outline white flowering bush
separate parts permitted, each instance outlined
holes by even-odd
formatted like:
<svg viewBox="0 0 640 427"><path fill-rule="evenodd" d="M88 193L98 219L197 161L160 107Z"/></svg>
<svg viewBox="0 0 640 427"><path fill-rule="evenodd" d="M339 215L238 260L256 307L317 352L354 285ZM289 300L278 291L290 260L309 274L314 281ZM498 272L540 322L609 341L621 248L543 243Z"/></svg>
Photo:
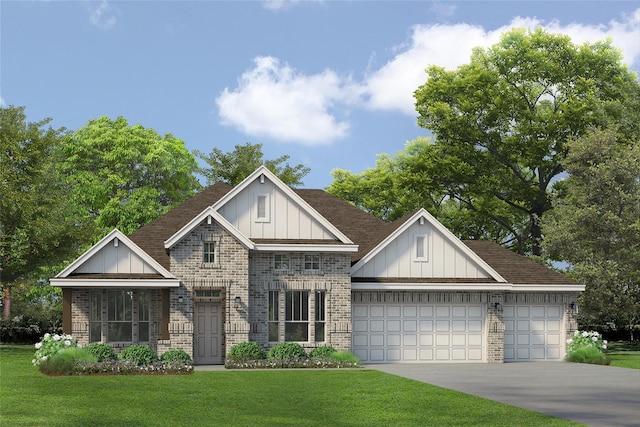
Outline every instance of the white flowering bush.
<svg viewBox="0 0 640 427"><path fill-rule="evenodd" d="M570 353L580 348L585 347L591 347L595 348L599 350L603 350L607 348L607 341L602 339L602 335L595 331L578 331L573 332L572 337L567 340L567 353Z"/></svg>
<svg viewBox="0 0 640 427"><path fill-rule="evenodd" d="M35 344L36 351L32 363L34 366L38 366L42 363L61 350L65 348L74 347L79 347L76 340L73 336L66 334L58 335L60 334L53 334L46 333L39 342Z"/></svg>
<svg viewBox="0 0 640 427"><path fill-rule="evenodd" d="M587 363L605 365L611 363L603 351L607 347L607 341L602 339L602 336L596 331L575 331L567 341L567 354L565 360L569 362L582 363Z"/></svg>

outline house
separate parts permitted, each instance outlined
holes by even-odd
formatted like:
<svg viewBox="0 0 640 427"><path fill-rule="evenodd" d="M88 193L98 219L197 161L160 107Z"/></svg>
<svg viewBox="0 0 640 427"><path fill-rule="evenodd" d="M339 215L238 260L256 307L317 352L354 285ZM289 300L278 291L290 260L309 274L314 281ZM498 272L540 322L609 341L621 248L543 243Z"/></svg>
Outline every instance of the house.
<svg viewBox="0 0 640 427"><path fill-rule="evenodd" d="M80 343L108 342L117 350L133 343L148 343L161 354L171 348L180 348L192 355L196 364L223 364L226 352L237 342L255 341L267 349L279 342L294 341L308 348L324 345L352 351L366 363L425 362L484 362L562 360L567 336L576 329L576 301L583 286L541 265L488 241L460 241L424 209L388 224L323 191L289 188L265 167L261 167L236 187L217 183L128 236L115 229L50 281L63 290L63 330L76 336Z"/></svg>

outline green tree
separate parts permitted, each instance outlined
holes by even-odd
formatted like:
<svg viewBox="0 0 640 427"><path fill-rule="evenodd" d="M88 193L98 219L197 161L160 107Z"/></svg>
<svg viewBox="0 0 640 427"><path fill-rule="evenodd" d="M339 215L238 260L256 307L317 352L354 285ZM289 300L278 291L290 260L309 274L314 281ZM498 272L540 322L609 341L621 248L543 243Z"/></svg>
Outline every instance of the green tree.
<svg viewBox="0 0 640 427"><path fill-rule="evenodd" d="M545 237L544 248L550 252L552 257L569 263L568 273L587 287L580 297L579 321L587 325L613 325L619 328L628 328L633 334L633 326L640 322L640 139L628 143L613 127L603 130L594 129L580 138L571 138L567 143L569 154L565 162L569 177L559 182L554 201L554 209L542 224Z"/></svg>
<svg viewBox="0 0 640 427"><path fill-rule="evenodd" d="M73 209L69 204L70 190L66 184L59 168L61 160L56 148L69 135L64 128L54 129L49 126L51 119L47 118L37 122L27 122L24 107L0 108L0 277L2 286L4 318L9 321L11 314L11 297L13 288L20 294L29 294L28 288L46 278L46 269L60 264L76 255L82 240L86 235L76 222Z"/></svg>
<svg viewBox="0 0 640 427"><path fill-rule="evenodd" d="M264 165L287 185L294 187L302 185L302 178L310 172L309 168L302 165L291 166L286 162L291 156L284 155L272 160L263 160L262 144L255 144L247 143L243 145L236 145L233 152L223 153L219 148L214 148L209 155L196 150L195 154L207 163L210 167L201 168L200 172L207 178L207 184L211 185L221 181L233 186L237 185L259 167Z"/></svg>
<svg viewBox="0 0 640 427"><path fill-rule="evenodd" d="M83 221L94 222L101 234L116 227L125 233L129 233L159 216L174 206L184 201L195 193L200 187L195 177L198 167L194 156L186 149L183 141L170 134L160 135L154 130L138 125L129 126L126 119L122 117L112 120L105 116L91 120L83 127L74 132L60 147L60 152L65 158L61 166L73 191L71 200L81 214Z"/></svg>
<svg viewBox="0 0 640 427"><path fill-rule="evenodd" d="M607 41L575 46L568 36L548 33L539 28L533 31L518 29L505 33L497 44L488 49L474 48L470 63L451 71L435 66L427 68L428 80L415 93L419 125L432 131L436 137L433 149L424 160L417 159L413 170L431 178L436 193L444 193L477 214L485 216L512 236L518 252L540 255L542 237L540 222L546 212L551 208L550 185L563 171L563 163L568 151L566 143L570 137L583 135L589 125L601 126L614 121L624 124L624 131L632 134L638 126L637 116L640 87L636 76L622 63L622 54Z"/></svg>

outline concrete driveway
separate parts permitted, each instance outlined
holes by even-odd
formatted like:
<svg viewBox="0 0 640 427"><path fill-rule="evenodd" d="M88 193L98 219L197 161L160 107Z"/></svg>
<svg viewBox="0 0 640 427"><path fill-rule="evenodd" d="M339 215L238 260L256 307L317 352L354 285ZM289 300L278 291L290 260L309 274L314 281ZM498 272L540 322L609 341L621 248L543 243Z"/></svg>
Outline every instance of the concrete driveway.
<svg viewBox="0 0 640 427"><path fill-rule="evenodd" d="M373 369L423 382L555 416L580 422L592 426L640 426L640 370L583 364L559 362L530 362L526 363L486 364L377 364L367 365L367 369Z"/></svg>

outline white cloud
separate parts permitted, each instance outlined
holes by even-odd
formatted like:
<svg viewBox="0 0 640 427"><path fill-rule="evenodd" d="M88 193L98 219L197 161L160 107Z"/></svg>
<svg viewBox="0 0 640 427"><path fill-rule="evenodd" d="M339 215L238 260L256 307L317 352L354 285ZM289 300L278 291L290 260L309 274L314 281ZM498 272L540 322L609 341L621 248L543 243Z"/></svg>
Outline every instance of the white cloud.
<svg viewBox="0 0 640 427"><path fill-rule="evenodd" d="M117 20L116 15L118 14L118 10L110 5L106 0L103 0L98 6L94 6L95 3L91 3L90 10L90 20L93 25L99 28L104 29L109 29L115 26Z"/></svg>
<svg viewBox="0 0 640 427"><path fill-rule="evenodd" d="M341 77L329 69L314 75L304 75L273 57L257 57L253 68L242 74L235 90L226 88L216 99L222 123L234 127L251 136L263 136L283 141L295 142L305 145L314 145L329 144L346 136L349 129L348 121L337 118L333 110L347 107L358 99L359 87L346 78Z"/></svg>
<svg viewBox="0 0 640 427"><path fill-rule="evenodd" d="M594 26L579 24L562 25L556 21L545 23L536 18L516 17L508 24L490 31L478 26L464 24L415 26L409 45L401 47L399 53L379 69L369 73L364 84L367 88L369 108L383 110L397 110L410 115L415 116L413 92L426 81L425 69L432 64L451 69L468 62L473 46L488 47L498 42L501 34L515 27L522 27L532 29L540 25L552 32L560 32L569 35L574 43L580 44L612 37L614 45L622 49L625 60L629 66L640 63L640 8L620 21L613 20L607 25Z"/></svg>
<svg viewBox="0 0 640 427"><path fill-rule="evenodd" d="M0 96L0 107L6 107L6 102L4 98Z"/></svg>
<svg viewBox="0 0 640 427"><path fill-rule="evenodd" d="M294 5L302 2L302 0L263 0L263 8L270 10L283 10L288 9ZM322 4L323 0L314 0ZM311 2L310 0L305 0L305 4Z"/></svg>
<svg viewBox="0 0 640 427"><path fill-rule="evenodd" d="M410 39L405 44L394 47L394 57L380 68L375 67L376 52L373 53L363 81L358 83L331 70L325 70L316 74L306 75L272 57L256 57L254 67L242 73L236 89L226 88L216 99L222 123L236 128L250 136L264 137L306 145L329 144L348 135L350 124L346 117L350 109L355 106L376 110L398 111L411 116L416 116L413 93L426 79L425 69L432 63L451 69L468 62L473 47L488 47L498 42L501 34L515 27L534 28L541 25L549 31L568 34L576 45L612 37L614 45L622 49L625 60L630 66L640 65L640 9L618 20L613 20L606 25L562 24L556 21L546 23L536 18L516 17L504 26L489 31L480 26L462 23L415 26Z"/></svg>

